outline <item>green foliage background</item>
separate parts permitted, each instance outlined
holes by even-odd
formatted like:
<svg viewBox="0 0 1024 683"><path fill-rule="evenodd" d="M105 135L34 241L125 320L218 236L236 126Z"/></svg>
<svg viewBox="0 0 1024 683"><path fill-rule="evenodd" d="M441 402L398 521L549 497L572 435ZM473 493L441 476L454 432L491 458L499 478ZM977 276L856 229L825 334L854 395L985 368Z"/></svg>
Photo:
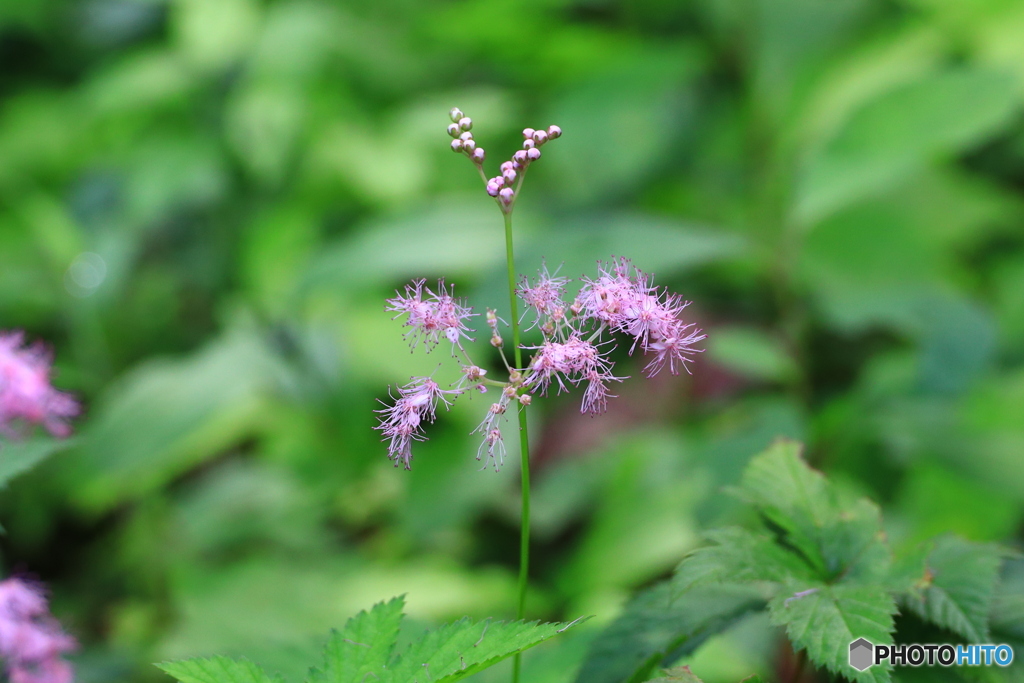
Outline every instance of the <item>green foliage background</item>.
<svg viewBox="0 0 1024 683"><path fill-rule="evenodd" d="M737 484L746 461L780 435L805 441L808 460L850 495L877 500L893 548L951 531L973 541L1019 546L1024 495L1024 4L1011 0L726 0L373 2L218 0L22 0L0 4L0 329L21 328L53 345L60 387L77 392L87 407L68 446L8 484L0 500L4 569L31 572L52 586L55 612L80 639L79 681L169 681L151 662L192 656L243 655L295 679L320 653L329 629L378 601L407 593L405 643L427 627L463 616L508 618L514 612L517 468L479 472L472 430L488 403L464 401L433 426L409 473L391 468L372 425L387 386L430 371L447 355L410 355L381 301L411 277L448 277L475 306L504 306L501 222L468 162L448 151L446 112L455 104L468 113L493 168L517 146L519 128L557 123L565 132L531 173L516 217L521 271L564 261L563 275L593 274L593 261L624 254L694 302L688 312L710 335L691 377L642 379L639 362L616 350L630 379L604 418L580 417L576 396L536 402L536 543L530 618L597 618L529 654L526 681L571 681L591 639L637 588L667 575L707 528L727 526L747 513L723 488ZM757 616L708 641L687 662L704 681L732 681L757 671L772 680L793 665L779 630ZM1 455L3 473L25 470L47 447L31 444ZM1013 562L1004 580L1022 580ZM913 615L896 620L914 633Z"/></svg>

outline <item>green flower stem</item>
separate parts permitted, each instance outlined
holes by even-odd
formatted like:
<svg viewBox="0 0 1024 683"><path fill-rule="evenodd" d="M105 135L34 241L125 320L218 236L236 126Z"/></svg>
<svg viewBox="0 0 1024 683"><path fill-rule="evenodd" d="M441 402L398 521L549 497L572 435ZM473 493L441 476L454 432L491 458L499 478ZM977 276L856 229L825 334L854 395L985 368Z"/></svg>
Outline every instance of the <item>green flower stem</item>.
<svg viewBox="0 0 1024 683"><path fill-rule="evenodd" d="M529 442L525 407L521 402L518 407L518 418L520 430L521 470L521 520L520 567L518 585L517 619L524 619L526 595L528 582L530 530L530 475ZM510 324L512 328L515 369L523 370L518 309L515 287L515 273L511 211L509 210L504 216L509 292L511 312ZM520 654L516 654L513 659L512 683L518 683L520 674L521 662Z"/></svg>

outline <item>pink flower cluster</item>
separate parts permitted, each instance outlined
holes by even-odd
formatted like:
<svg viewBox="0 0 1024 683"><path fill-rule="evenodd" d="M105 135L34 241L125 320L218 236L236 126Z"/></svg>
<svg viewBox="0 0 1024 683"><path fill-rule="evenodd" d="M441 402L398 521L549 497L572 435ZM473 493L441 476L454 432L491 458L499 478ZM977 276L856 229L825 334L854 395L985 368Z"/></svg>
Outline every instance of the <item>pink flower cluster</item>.
<svg viewBox="0 0 1024 683"><path fill-rule="evenodd" d="M493 381L471 358L459 341L468 329L462 323L472 315L471 310L454 300L440 281L437 294L424 289L422 279L405 288L405 293L388 300L387 310L408 315L405 325L411 328L406 336L414 347L421 337L436 342L443 333L458 350L463 376L451 389L442 390L431 378L417 378L398 390L400 396L392 406L384 408L379 428L390 442L389 458L410 468L412 440L422 440L422 423L434 420L438 401L450 407L452 399L474 387L482 392L496 386L502 393L475 431L484 437L477 458L484 456L498 468L503 459L502 420L513 400L528 406L534 394L544 395L553 384L559 392L586 384L580 412L595 414L605 411L611 383L626 379L613 374L608 340L604 334L620 333L631 339L630 354L638 348L651 358L645 372L650 377L667 367L673 375L684 369L698 350L692 347L706 336L679 316L689 302L653 284L653 278L634 267L628 259L618 257L609 264L600 264L597 278L582 278L582 287L571 303L565 299L568 278L553 276L544 267L533 284L524 278L516 292L532 312L543 339L538 346L522 347L536 352L523 369L510 366L498 328L499 318L491 309L487 314L492 346L499 351L509 379L505 382Z"/></svg>
<svg viewBox="0 0 1024 683"><path fill-rule="evenodd" d="M58 622L50 615L45 597L38 587L19 578L11 578L0 582L0 656L3 660L10 683L72 683L73 673L70 665L62 659L62 654L76 648L76 642L63 632Z"/></svg>
<svg viewBox="0 0 1024 683"><path fill-rule="evenodd" d="M438 282L438 289L436 293L425 286L425 279L420 279L405 287L405 294L387 300L388 306L385 310L396 312L396 318L404 314L408 316L405 325L411 328L406 335L407 339L411 338L413 350L422 338L430 348L436 346L442 336L455 346L461 346L460 338L468 338L466 333L468 329L464 321L473 316L472 310L463 306L449 293L442 280Z"/></svg>
<svg viewBox="0 0 1024 683"><path fill-rule="evenodd" d="M689 303L677 295L653 286L652 277L635 268L628 259L619 258L612 261L610 267L600 266L597 280L583 279L584 285L572 306L573 312L585 319L591 319L634 338L630 353L639 345L644 353L653 352L653 357L645 370L648 376L653 376L667 365L672 374L678 374L678 368L685 368L695 351L691 346L707 337L691 323L685 323L680 316L683 310Z"/></svg>
<svg viewBox="0 0 1024 683"><path fill-rule="evenodd" d="M72 397L53 388L50 383L51 363L49 355L40 345L24 346L22 333L17 332L0 334L0 434L16 438L19 434L18 427L30 424L40 424L56 436L66 436L71 432L67 420L79 413L79 406Z"/></svg>

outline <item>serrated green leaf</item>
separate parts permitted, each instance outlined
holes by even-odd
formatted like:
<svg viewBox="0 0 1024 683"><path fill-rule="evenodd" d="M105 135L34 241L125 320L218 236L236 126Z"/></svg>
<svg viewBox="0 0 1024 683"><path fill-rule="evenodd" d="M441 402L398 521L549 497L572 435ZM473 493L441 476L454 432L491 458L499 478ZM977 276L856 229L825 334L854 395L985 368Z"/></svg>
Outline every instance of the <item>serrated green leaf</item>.
<svg viewBox="0 0 1024 683"><path fill-rule="evenodd" d="M323 669L312 671L308 679L309 683L362 683L368 673L381 671L390 663L403 616L404 598L400 596L388 602L377 603L369 612L363 611L348 621L341 632L333 631L325 648Z"/></svg>
<svg viewBox="0 0 1024 683"><path fill-rule="evenodd" d="M158 667L182 683L283 683L283 679L277 676L272 677L267 674L256 664L248 660L236 660L225 657L217 656L208 658L201 658L157 664Z"/></svg>
<svg viewBox="0 0 1024 683"><path fill-rule="evenodd" d="M841 584L832 586L822 585L811 587L793 585L791 595L779 595L768 602L772 624L783 626L795 648L805 650L813 663L859 683L878 683L890 681L889 669L877 666L860 673L849 665L849 644L862 636L874 644L891 644L894 625L893 616L896 612L896 604L887 591L881 587Z"/></svg>
<svg viewBox="0 0 1024 683"><path fill-rule="evenodd" d="M663 582L638 594L626 607L622 615L595 639L576 679L577 683L636 683L644 680L663 662L672 661L692 652L710 636L722 631L750 612L764 608L765 600L758 590L750 586L722 585L699 587L678 595L669 582Z"/></svg>
<svg viewBox="0 0 1024 683"><path fill-rule="evenodd" d="M759 582L784 582L796 579L812 580L814 570L798 555L783 549L771 536L751 532L741 528L728 528L708 532L707 537L715 544L694 550L681 563L672 580L673 587L678 595L694 587L714 583L730 583L739 584Z"/></svg>
<svg viewBox="0 0 1024 683"><path fill-rule="evenodd" d="M822 580L830 581L839 578L871 583L880 581L887 575L891 561L890 553L882 535L880 514L876 505L864 499L842 506L836 491L821 473L810 468L800 457L800 443L782 440L751 460L741 480L740 491L769 521L784 532L785 542L802 555L807 562L818 571Z"/></svg>
<svg viewBox="0 0 1024 683"><path fill-rule="evenodd" d="M6 485L8 481L30 469L40 462L54 453L67 447L72 442L64 442L51 438L38 438L22 442L12 442L0 440L0 487Z"/></svg>
<svg viewBox="0 0 1024 683"><path fill-rule="evenodd" d="M658 678L649 680L649 683L703 683L703 681L692 672L689 666L680 666L663 671L664 675Z"/></svg>
<svg viewBox="0 0 1024 683"><path fill-rule="evenodd" d="M974 543L952 536L945 536L935 541L924 562L924 573L905 595L905 603L923 619L961 635L970 642L989 642L988 618L1003 553L997 546Z"/></svg>
<svg viewBox="0 0 1024 683"><path fill-rule="evenodd" d="M477 621L463 619L427 633L411 645L380 677L381 683L412 683L417 682L448 683L459 680L489 667L510 656L528 649L578 624L582 619L571 623L505 622Z"/></svg>

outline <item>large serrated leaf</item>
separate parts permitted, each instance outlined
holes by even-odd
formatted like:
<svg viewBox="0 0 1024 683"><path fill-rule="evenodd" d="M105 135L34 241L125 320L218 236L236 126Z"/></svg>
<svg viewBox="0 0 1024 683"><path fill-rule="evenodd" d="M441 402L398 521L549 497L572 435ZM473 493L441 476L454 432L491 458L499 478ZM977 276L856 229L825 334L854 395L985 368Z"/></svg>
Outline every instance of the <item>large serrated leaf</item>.
<svg viewBox="0 0 1024 683"><path fill-rule="evenodd" d="M804 586L793 586L793 592L787 597L780 595L770 601L769 608L772 624L783 626L795 648L805 649L812 662L836 674L861 683L879 683L891 681L889 669L877 665L859 673L849 665L849 647L851 642L862 637L875 644L891 644L894 625L893 616L896 612L896 604L887 591L880 587L841 584L832 586L822 585L811 588Z"/></svg>
<svg viewBox="0 0 1024 683"><path fill-rule="evenodd" d="M448 683L459 680L491 666L506 658L530 648L563 632L582 620L570 623L506 622L477 621L464 619L427 633L411 645L380 677L381 683Z"/></svg>
<svg viewBox="0 0 1024 683"><path fill-rule="evenodd" d="M906 604L923 619L954 632L975 643L989 641L989 615L999 570L1004 552L994 545L973 543L953 536L944 536L935 541L924 562L923 575L905 596Z"/></svg>
<svg viewBox="0 0 1024 683"><path fill-rule="evenodd" d="M663 582L638 594L626 607L622 615L595 639L576 679L577 683L634 683L645 680L663 662L673 660L692 652L709 637L724 630L748 613L764 608L765 600L755 588L749 586L721 585L694 588L679 596L669 582Z"/></svg>
<svg viewBox="0 0 1024 683"><path fill-rule="evenodd" d="M707 537L715 544L694 550L680 565L671 583L678 596L693 587L715 583L727 583L784 582L796 579L811 580L813 572L811 567L796 554L783 549L768 535L751 532L741 528L728 528L708 532Z"/></svg>
<svg viewBox="0 0 1024 683"><path fill-rule="evenodd" d="M880 512L875 504L863 499L847 505L841 504L838 494L821 473L810 468L800 457L800 444L792 441L779 441L763 453L752 459L741 480L740 491L769 521L783 532L785 542L804 557L808 563L818 571L822 580L858 580L869 583L879 582L887 573L891 562L890 552L882 534Z"/></svg>
<svg viewBox="0 0 1024 683"><path fill-rule="evenodd" d="M369 612L363 611L348 621L340 633L334 630L325 648L323 669L312 671L308 679L309 683L360 683L372 672L381 672L391 660L403 615L404 597L396 597L390 601L376 604Z"/></svg>
<svg viewBox="0 0 1024 683"><path fill-rule="evenodd" d="M225 657L217 656L213 657L163 663L156 665L182 683L283 683L283 679L277 676L272 677L267 674L256 664L248 660L236 660Z"/></svg>

